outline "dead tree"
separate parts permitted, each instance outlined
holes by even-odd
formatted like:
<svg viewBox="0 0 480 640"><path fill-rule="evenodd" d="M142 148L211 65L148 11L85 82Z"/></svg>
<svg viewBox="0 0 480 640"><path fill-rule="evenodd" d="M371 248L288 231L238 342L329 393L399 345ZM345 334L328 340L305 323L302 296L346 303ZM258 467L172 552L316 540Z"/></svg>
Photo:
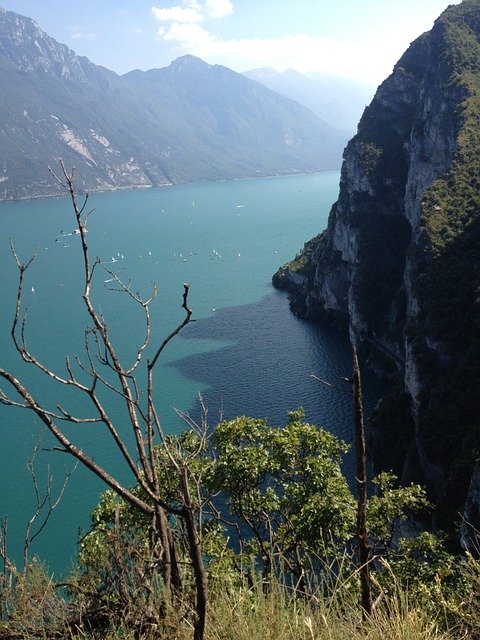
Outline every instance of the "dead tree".
<svg viewBox="0 0 480 640"><path fill-rule="evenodd" d="M157 288L153 283L151 295L144 299L98 258L92 261L87 241L88 193L80 206L75 189L75 168L69 173L60 160L61 172L60 177L52 171L55 178L68 191L75 218L75 232L81 244L83 267L83 288L82 299L90 320L84 336L85 353L83 362L77 355L72 362L68 356L65 360L65 373L61 374L46 365L28 348L26 314L23 310L23 296L25 275L35 256L23 264L11 242L12 252L18 268L19 276L15 311L11 331L11 335L15 348L22 360L62 387L73 388L87 399L92 412L88 417L76 415L60 404L53 410L34 397L25 384L10 371L0 368L0 377L21 399L0 389L0 403L33 411L58 442L57 449L71 455L97 476L120 497L149 519L151 532L151 550L162 570L165 593L181 593L181 573L168 516L183 519L188 532L189 550L197 590L194 640L202 640L205 623L207 591L206 577L194 504L190 496L185 476L188 471L183 462L177 463L179 484L182 489L182 504L173 505L166 502L162 493L155 447L165 441L159 416L155 406L155 370L161 355L167 345L191 320L192 313L188 303L189 285L184 282L182 305L185 317L156 348L151 345L151 320L150 307L157 294ZM128 365L123 364L111 337L108 324L92 300L92 289L97 271L103 270L109 274L112 283L110 289L125 294L144 314L144 335L133 359ZM107 430L142 493L135 493L68 437L62 427L65 423L74 425L95 424ZM129 448L102 400L102 393L105 389L114 394L126 413L134 444L133 451ZM141 365L146 366L145 380L141 381Z"/></svg>
<svg viewBox="0 0 480 640"><path fill-rule="evenodd" d="M64 469L64 476L62 485L56 496L53 495L53 476L49 466L47 469L46 485L43 492L40 490L35 464L36 459L44 433L42 432L27 463L27 468L30 474L35 496L35 508L27 523L24 537L23 554L23 572L26 573L29 566L29 552L30 546L35 539L40 535L47 525L53 513L61 501L70 478L78 463L78 460L71 471ZM32 530L36 526L36 530Z"/></svg>

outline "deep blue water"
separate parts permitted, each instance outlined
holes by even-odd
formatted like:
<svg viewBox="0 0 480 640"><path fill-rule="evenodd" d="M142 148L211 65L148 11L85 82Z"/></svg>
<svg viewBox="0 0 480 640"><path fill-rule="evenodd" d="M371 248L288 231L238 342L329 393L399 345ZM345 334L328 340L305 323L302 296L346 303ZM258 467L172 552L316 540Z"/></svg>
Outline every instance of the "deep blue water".
<svg viewBox="0 0 480 640"><path fill-rule="evenodd" d="M97 194L90 198L95 209L89 220L89 240L92 256L100 256L106 267L132 283L145 296L154 279L160 292L153 306L153 345L158 343L182 317L181 304L182 282L191 283L190 303L195 319L165 351L156 386L158 406L165 430L175 433L184 427L174 408L194 414L198 408L196 397L200 392L208 405L210 424L214 425L221 411L226 418L241 414L263 417L281 425L288 410L303 405L308 420L322 425L349 442L352 436L350 396L321 385L310 376L314 373L333 382L351 372L351 352L346 336L337 330L298 319L289 312L287 297L270 286L272 273L299 250L305 241L325 228L330 207L337 197L339 173L190 185L165 188ZM0 365L15 372L36 394L52 406L60 402L72 410L87 411L77 395L56 388L17 359L9 337L16 292L16 268L7 242L10 237L23 261L39 248L39 254L27 273L24 302L28 305L27 339L31 351L62 374L66 355L83 357L83 332L87 319L81 304L81 274L78 238L68 235L74 224L67 198L1 204L0 273ZM24 527L34 508L34 492L26 466L41 427L29 412L0 406L0 516L8 516L10 552L19 558ZM54 571L65 572L74 556L78 529L88 529L89 515L104 487L87 472L77 467L57 512L32 547ZM124 296L107 290L110 274L99 269L93 297L111 327L112 335L125 362L132 359L143 335L141 314ZM108 437L96 425L69 428L70 437L124 481L130 481ZM70 469L72 462L64 454L41 450L37 460L38 478L44 484L47 464L51 467L56 487L60 486L64 464ZM367 413L385 391L385 386L365 370L363 383ZM122 410L113 401L110 408L121 431L123 422ZM46 434L41 447L48 449L53 443ZM351 475L349 458L345 470Z"/></svg>

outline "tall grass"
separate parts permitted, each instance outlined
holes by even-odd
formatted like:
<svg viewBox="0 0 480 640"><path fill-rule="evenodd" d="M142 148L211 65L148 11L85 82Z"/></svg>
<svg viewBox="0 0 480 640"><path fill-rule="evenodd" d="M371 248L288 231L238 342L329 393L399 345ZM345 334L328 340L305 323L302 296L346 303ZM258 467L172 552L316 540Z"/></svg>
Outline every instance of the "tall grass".
<svg viewBox="0 0 480 640"><path fill-rule="evenodd" d="M209 640L366 640L451 640L454 636L440 630L435 620L431 618L415 607L406 594L398 593L381 606L364 622L358 604L336 593L327 601L306 602L300 598L290 596L281 585L277 584L266 595L258 588L218 594L212 603L207 636Z"/></svg>
<svg viewBox="0 0 480 640"><path fill-rule="evenodd" d="M359 607L333 600L329 605L322 603L308 603L288 595L280 585L276 585L266 594L258 587L219 592L214 595L210 604L205 640L457 640L461 638L472 638L476 636L463 633L459 636L458 630L442 631L437 621L428 616L411 601L406 594L398 594L389 600L388 606L382 606L367 620L363 622ZM172 613L172 624L163 629L152 630L140 636L120 629L107 634L94 636L82 633L75 636L75 640L99 638L107 640L191 640L192 628Z"/></svg>
<svg viewBox="0 0 480 640"><path fill-rule="evenodd" d="M205 640L445 640L474 639L479 637L480 619L477 601L479 580L478 566L474 562L471 575L473 592L467 615L448 625L444 613L440 608L436 614L429 612L392 581L392 589L376 606L371 616L364 621L355 590L345 588L345 583L338 583L339 587L327 597L305 597L278 580L270 582L268 590L260 579L252 583L222 580L213 585L207 619ZM12 625L0 625L0 639L24 638L28 640L58 638L77 640L192 640L192 618L186 614L183 603L165 610L161 624L147 627L143 624L141 611L137 621L129 620L128 626L112 617L110 626L93 632L80 626L70 627L65 623L65 605L53 595L52 581L43 579L37 570L31 574L31 579L21 584L19 597L15 600L16 610ZM47 603L50 616L42 615L42 603ZM60 621L63 616L63 627L49 622Z"/></svg>

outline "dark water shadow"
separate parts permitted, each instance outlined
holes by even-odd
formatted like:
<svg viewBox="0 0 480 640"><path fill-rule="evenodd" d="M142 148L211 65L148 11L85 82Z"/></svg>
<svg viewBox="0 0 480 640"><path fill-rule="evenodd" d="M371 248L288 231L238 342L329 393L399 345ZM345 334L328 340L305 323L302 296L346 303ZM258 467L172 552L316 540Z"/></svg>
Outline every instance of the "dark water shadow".
<svg viewBox="0 0 480 640"><path fill-rule="evenodd" d="M230 341L229 345L215 351L189 356L173 364L185 377L208 385L208 390L203 394L209 408L210 421L214 424L221 410L226 419L241 415L256 417L267 417L273 424L284 425L287 411L302 406L305 410L307 420L324 427L351 444L353 438L352 405L350 387L339 378L352 375L351 348L346 333L334 328L297 318L291 313L285 294L274 291L256 304L218 310L212 317L201 319L191 325L181 334L183 338L209 340ZM379 398L387 392L388 386L364 367L363 382L365 410L367 415L374 407ZM311 377L312 373L340 387L343 392L324 385ZM345 468L347 475L353 477L353 460L351 454L347 456Z"/></svg>

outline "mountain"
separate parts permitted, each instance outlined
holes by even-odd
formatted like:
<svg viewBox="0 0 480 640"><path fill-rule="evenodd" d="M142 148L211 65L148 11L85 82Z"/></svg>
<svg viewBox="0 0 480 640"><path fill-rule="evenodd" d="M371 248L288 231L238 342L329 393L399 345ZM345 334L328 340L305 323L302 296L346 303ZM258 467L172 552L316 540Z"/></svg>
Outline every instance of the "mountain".
<svg viewBox="0 0 480 640"><path fill-rule="evenodd" d="M0 81L2 88L0 103L0 198L5 199L58 194L58 186L46 169L61 157L67 166L76 165L83 189L104 189L327 170L339 168L346 135L322 122L306 108L222 66L211 66L192 56L181 57L166 68L144 72L136 71L120 76L81 57L43 32L35 22L17 14L0 8Z"/></svg>
<svg viewBox="0 0 480 640"><path fill-rule="evenodd" d="M480 0L463 0L462 4L450 6L436 21L432 30L414 41L379 89L360 121L357 134L349 143L344 155L339 196L331 210L327 230L307 243L300 258L283 267L274 278L276 284L290 289L292 309L301 316L325 319L348 326L351 337L371 364L396 380L397 391L381 403L374 417L373 444L376 467L392 468L404 479L425 483L437 505L433 522L437 527L451 530L460 526L460 514L463 510L462 543L473 548L472 536L480 530L480 466L476 463L480 446L480 296Z"/></svg>
<svg viewBox="0 0 480 640"><path fill-rule="evenodd" d="M374 87L365 83L358 82L344 78L316 73L302 74L292 69L288 69L282 73L270 68L262 68L244 72L246 76L259 82L279 93L297 101L310 109L321 119L336 128L345 130L353 135L356 131L358 122L365 107L373 99Z"/></svg>

